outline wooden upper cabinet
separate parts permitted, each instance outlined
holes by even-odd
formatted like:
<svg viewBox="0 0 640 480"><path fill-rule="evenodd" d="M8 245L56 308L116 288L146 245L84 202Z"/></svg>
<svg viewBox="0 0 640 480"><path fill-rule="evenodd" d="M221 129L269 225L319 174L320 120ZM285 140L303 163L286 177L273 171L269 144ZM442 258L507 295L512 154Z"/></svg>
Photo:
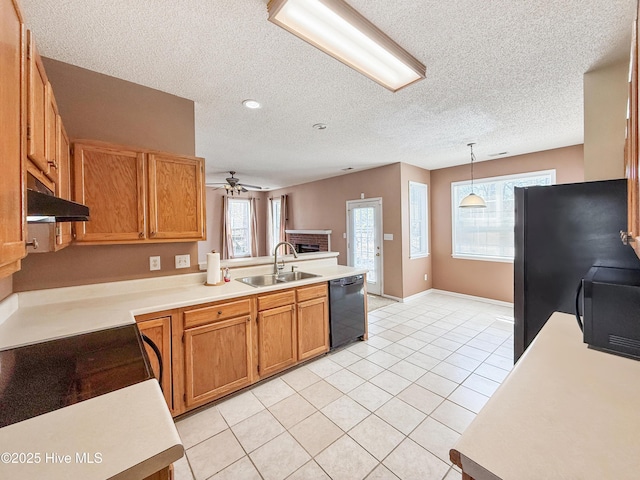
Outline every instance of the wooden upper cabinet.
<svg viewBox="0 0 640 480"><path fill-rule="evenodd" d="M46 134L45 143L46 159L48 167L45 173L49 179L56 183L58 182L59 170L59 158L57 125L61 121L58 113L58 109L57 105L51 84L47 82L46 108L45 113Z"/></svg>
<svg viewBox="0 0 640 480"><path fill-rule="evenodd" d="M76 223L76 240L81 242L85 241L114 242L112 243L139 241L146 238L145 214L145 193L144 154L134 151L75 143L74 148L74 200L88 206L90 211L90 221Z"/></svg>
<svg viewBox="0 0 640 480"><path fill-rule="evenodd" d="M58 178L56 182L56 195L69 201L72 197L71 188L71 165L70 142L60 116L58 114L56 124L56 144L57 152L56 156L58 164ZM66 247L72 242L72 222L60 222L56 224L56 250Z"/></svg>
<svg viewBox="0 0 640 480"><path fill-rule="evenodd" d="M24 64L26 55L24 29L21 13L14 0L0 0L0 73L0 172L0 190L2 197L0 206L0 277L6 276L20 269L20 260L26 255L25 244L24 215L25 199L23 189L23 164L26 135L24 124L21 120L26 101Z"/></svg>
<svg viewBox="0 0 640 480"><path fill-rule="evenodd" d="M203 239L205 227L203 198L204 186L204 160L200 158L186 157L155 153L148 153L149 194L149 237L153 239Z"/></svg>
<svg viewBox="0 0 640 480"><path fill-rule="evenodd" d="M628 182L627 192L628 196L628 216L627 233L621 233L624 241L629 243L640 258L640 202L639 155L640 151L639 142L639 113L638 104L639 100L638 61L638 16L633 29L630 63L629 85L625 149L625 172Z"/></svg>
<svg viewBox="0 0 640 480"><path fill-rule="evenodd" d="M28 47L28 86L27 129L27 155L37 169L45 174L49 174L49 166L47 156L47 128L48 90L48 79L42 62L34 41L32 31L27 31Z"/></svg>
<svg viewBox="0 0 640 480"><path fill-rule="evenodd" d="M76 225L76 242L114 243L165 242L174 241L201 240L205 238L204 177L204 159L134 149L98 142L79 142L74 145L74 200L88 206L90 210L90 221Z"/></svg>

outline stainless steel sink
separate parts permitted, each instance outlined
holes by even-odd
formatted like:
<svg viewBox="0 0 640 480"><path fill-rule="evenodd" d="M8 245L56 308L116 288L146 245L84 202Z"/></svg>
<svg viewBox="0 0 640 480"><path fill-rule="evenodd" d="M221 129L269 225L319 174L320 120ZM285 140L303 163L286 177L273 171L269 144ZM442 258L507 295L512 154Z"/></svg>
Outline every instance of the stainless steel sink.
<svg viewBox="0 0 640 480"><path fill-rule="evenodd" d="M267 286L291 282L310 278L319 277L319 275L309 273L300 271L295 271L293 272L285 272L277 274L269 274L238 278L237 280L243 283L256 287Z"/></svg>

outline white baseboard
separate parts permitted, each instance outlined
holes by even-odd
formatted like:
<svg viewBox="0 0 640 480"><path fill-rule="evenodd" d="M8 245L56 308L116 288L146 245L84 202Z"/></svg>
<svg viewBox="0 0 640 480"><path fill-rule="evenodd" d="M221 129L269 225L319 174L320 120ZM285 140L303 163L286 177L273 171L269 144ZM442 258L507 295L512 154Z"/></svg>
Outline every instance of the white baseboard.
<svg viewBox="0 0 640 480"><path fill-rule="evenodd" d="M465 294L436 289L432 289L427 292L437 293L452 296L469 299L486 303L508 307L513 307L513 303L501 301L493 299Z"/></svg>
<svg viewBox="0 0 640 480"><path fill-rule="evenodd" d="M428 295L434 291L433 289L430 289L423 291L407 297L402 298L400 301L404 303L412 301L422 297Z"/></svg>

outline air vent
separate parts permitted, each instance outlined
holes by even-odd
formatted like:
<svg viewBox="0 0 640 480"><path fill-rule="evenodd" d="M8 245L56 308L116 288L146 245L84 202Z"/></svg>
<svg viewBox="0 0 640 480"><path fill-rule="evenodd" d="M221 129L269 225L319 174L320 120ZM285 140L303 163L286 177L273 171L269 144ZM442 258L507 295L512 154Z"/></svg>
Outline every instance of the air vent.
<svg viewBox="0 0 640 480"><path fill-rule="evenodd" d="M628 338L615 335L609 335L609 344L614 345L621 347L635 349L640 350L640 341L633 339Z"/></svg>

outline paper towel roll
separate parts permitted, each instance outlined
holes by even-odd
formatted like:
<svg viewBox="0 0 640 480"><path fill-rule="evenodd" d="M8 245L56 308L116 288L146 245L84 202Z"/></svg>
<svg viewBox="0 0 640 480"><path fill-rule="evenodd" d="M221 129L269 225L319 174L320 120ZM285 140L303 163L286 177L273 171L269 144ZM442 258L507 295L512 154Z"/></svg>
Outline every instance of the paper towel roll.
<svg viewBox="0 0 640 480"><path fill-rule="evenodd" d="M220 254L216 252L212 253L207 253L207 283L212 285L221 282L220 259Z"/></svg>

